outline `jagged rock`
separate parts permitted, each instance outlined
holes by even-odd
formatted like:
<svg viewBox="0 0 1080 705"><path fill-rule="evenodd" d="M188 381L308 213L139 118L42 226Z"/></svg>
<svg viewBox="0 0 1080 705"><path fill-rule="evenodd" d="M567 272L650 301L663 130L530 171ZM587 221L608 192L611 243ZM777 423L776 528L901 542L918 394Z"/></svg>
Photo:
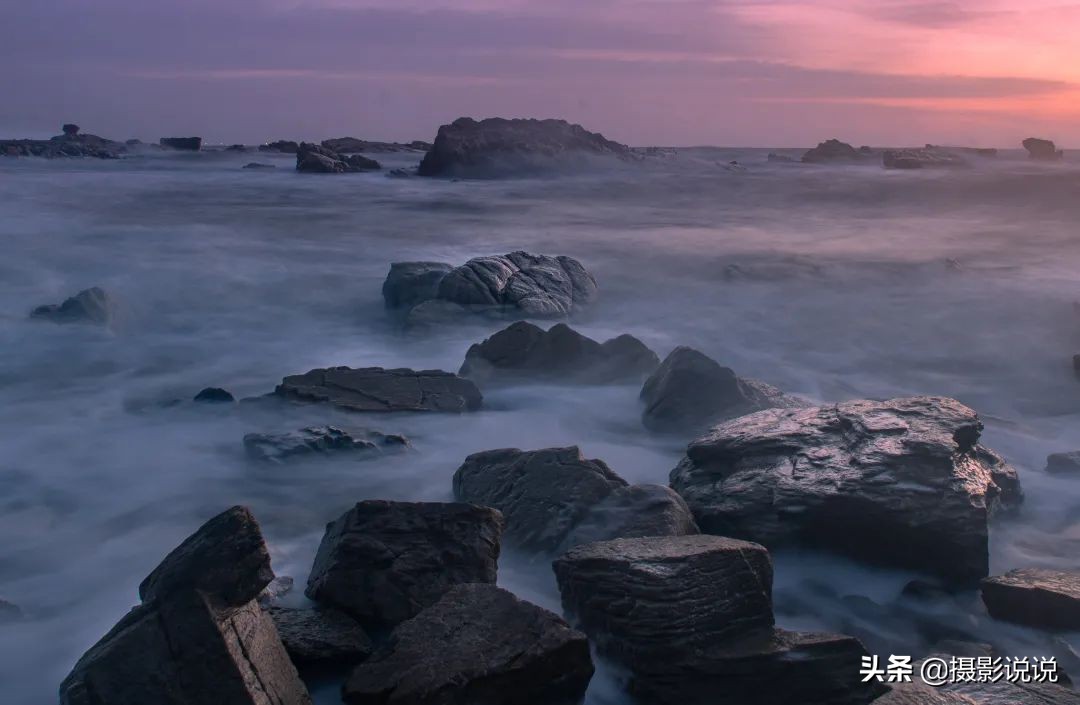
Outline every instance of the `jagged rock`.
<svg viewBox="0 0 1080 705"><path fill-rule="evenodd" d="M1057 453L1048 455L1045 469L1047 473L1075 476L1080 477L1080 451L1073 451L1069 452Z"/></svg>
<svg viewBox="0 0 1080 705"><path fill-rule="evenodd" d="M234 396L225 389L208 387L203 389L194 397L193 401L203 403L232 403L236 401Z"/></svg>
<svg viewBox="0 0 1080 705"><path fill-rule="evenodd" d="M470 584L454 587L436 603L393 630L387 645L353 671L343 689L343 700L350 705L526 705L537 702L546 705L575 705L581 701L594 671L585 635L570 628L562 618L493 585Z"/></svg>
<svg viewBox="0 0 1080 705"><path fill-rule="evenodd" d="M982 598L989 612L994 618L1047 629L1066 631L1080 630L1080 573L1038 569L1012 570L1004 575L986 578L981 583Z"/></svg>
<svg viewBox="0 0 1080 705"><path fill-rule="evenodd" d="M869 150L857 150L851 145L835 139L830 139L820 144L803 155L801 161L805 163L824 163L838 161L862 161Z"/></svg>
<svg viewBox="0 0 1080 705"><path fill-rule="evenodd" d="M361 452L377 456L381 451L400 450L408 446L408 440L399 435L388 435L368 430L347 431L331 426L305 428L294 432L270 434L250 433L244 436L243 443L248 455L257 460L263 461L282 462L295 456L326 455L350 452Z"/></svg>
<svg viewBox="0 0 1080 705"><path fill-rule="evenodd" d="M1017 506L1022 497L1015 471L993 452L978 444L983 425L974 411L954 400L941 397L913 397L880 402L863 400L803 409L776 409L763 411L723 423L689 445L686 457L671 474L671 485L688 502L702 531L757 540L771 547L791 542L814 544L870 561L928 572L951 582L970 583L988 575L987 522L997 511Z"/></svg>
<svg viewBox="0 0 1080 705"><path fill-rule="evenodd" d="M262 169L277 169L276 165L256 162L251 162L242 167L244 169L253 169L257 170Z"/></svg>
<svg viewBox="0 0 1080 705"><path fill-rule="evenodd" d="M141 603L81 658L59 689L61 705L145 705L152 702L180 705L310 705L311 701L269 617L262 612L255 599L273 577L268 553L257 523L246 508L235 507L210 520L172 552L140 585Z"/></svg>
<svg viewBox="0 0 1080 705"><path fill-rule="evenodd" d="M376 161L357 154L350 155L340 154L324 147L309 143L301 143L297 149L296 168L297 172L314 173L346 173L368 171L381 169L381 165Z"/></svg>
<svg viewBox="0 0 1080 705"><path fill-rule="evenodd" d="M644 384L640 396L645 405L642 418L643 424L652 431L683 433L687 435L696 434L719 422L768 408L793 408L807 405L801 400L785 395L776 388L762 382L737 377L734 372L694 349L681 345L671 352Z"/></svg>
<svg viewBox="0 0 1080 705"><path fill-rule="evenodd" d="M584 516L569 533L562 544L561 551L583 544L620 538L629 538L696 535L699 530L688 507L679 495L669 488L661 485L632 485L616 488L606 497L590 507Z"/></svg>
<svg viewBox="0 0 1080 705"><path fill-rule="evenodd" d="M294 579L290 576L277 576L261 591L257 598L259 604L263 609L276 605L280 598L291 592L294 586Z"/></svg>
<svg viewBox="0 0 1080 705"><path fill-rule="evenodd" d="M928 149L921 149L885 150L882 155L883 167L891 169L912 169L971 166L968 162L958 155L941 149Z"/></svg>
<svg viewBox="0 0 1080 705"><path fill-rule="evenodd" d="M482 396L474 383L450 373L436 370L417 371L406 369L361 368L336 367L312 370L305 374L286 377L274 392L276 396L299 402L329 404L345 410L359 412L413 411L462 412L478 410L482 403Z"/></svg>
<svg viewBox="0 0 1080 705"><path fill-rule="evenodd" d="M299 145L297 142L288 140L280 140L268 143L259 146L258 150L262 152L273 152L293 154L297 153L299 149Z"/></svg>
<svg viewBox="0 0 1080 705"><path fill-rule="evenodd" d="M574 166L591 158L629 159L633 156L630 148L591 132L578 125L559 120L514 119L492 118L477 121L469 118L459 118L452 123L440 127L434 143L421 162L418 172L420 176L489 177L561 166Z"/></svg>
<svg viewBox="0 0 1080 705"><path fill-rule="evenodd" d="M202 137L164 137L159 140L160 146L165 148L182 151L200 151L202 146Z"/></svg>
<svg viewBox="0 0 1080 705"><path fill-rule="evenodd" d="M402 262L392 263L382 288L384 301L387 308L411 307L436 297L439 284L445 275L455 268L451 265L441 262Z"/></svg>
<svg viewBox="0 0 1080 705"><path fill-rule="evenodd" d="M356 665L369 657L374 649L372 641L358 622L342 612L328 608L305 609L278 607L270 607L267 611L274 623L288 654L295 664Z"/></svg>
<svg viewBox="0 0 1080 705"><path fill-rule="evenodd" d="M1058 150L1053 141L1034 138L1028 138L1023 141L1023 146L1028 152L1031 159L1052 161L1061 160L1064 155L1064 150Z"/></svg>
<svg viewBox="0 0 1080 705"><path fill-rule="evenodd" d="M577 446L529 451L510 449L491 450L469 455L453 476L453 487L456 500L497 508L506 519L506 538L521 547L530 550L553 550L559 546L576 523L584 517L590 508L627 483L602 461L585 459Z"/></svg>
<svg viewBox="0 0 1080 705"><path fill-rule="evenodd" d="M0 598L0 625L11 623L23 619L24 613L20 607L12 603Z"/></svg>
<svg viewBox="0 0 1080 705"><path fill-rule="evenodd" d="M519 321L483 341L470 347L459 374L482 382L533 378L592 384L602 384L629 381L639 381L658 368L659 358L639 340L629 335L622 335L601 344L560 323L546 331L531 323Z"/></svg>
<svg viewBox="0 0 1080 705"><path fill-rule="evenodd" d="M59 323L84 322L107 326L111 321L115 312L115 304L107 292L97 286L82 291L58 305L45 305L35 308L30 314L32 318L49 320Z"/></svg>
<svg viewBox="0 0 1080 705"><path fill-rule="evenodd" d="M341 609L365 624L391 626L410 618L435 602L452 586L464 583L495 583L503 522L500 512L490 508L458 503L416 503L364 501L327 526L308 581L306 595L315 601Z"/></svg>

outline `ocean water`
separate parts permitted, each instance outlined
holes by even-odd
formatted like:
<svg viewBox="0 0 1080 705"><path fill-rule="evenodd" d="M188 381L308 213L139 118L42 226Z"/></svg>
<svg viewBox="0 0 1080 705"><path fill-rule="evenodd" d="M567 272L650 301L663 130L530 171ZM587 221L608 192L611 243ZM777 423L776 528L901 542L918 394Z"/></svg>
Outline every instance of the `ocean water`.
<svg viewBox="0 0 1080 705"><path fill-rule="evenodd" d="M409 259L454 261L519 249L578 257L596 275L602 298L572 325L595 339L633 333L663 355L678 344L692 345L738 372L819 401L929 394L952 395L978 410L988 425L983 440L1017 467L1028 499L1020 516L993 527L992 571L1028 566L1076 568L1080 534L1080 483L1043 473L1046 453L1080 448L1080 384L1070 366L1080 338L1080 163L1036 164L1010 152L964 171L893 172L877 168L765 163L766 150L684 149L640 164L578 174L485 181L394 179L379 173L335 176L298 175L288 155L153 155L116 162L0 160L0 596L21 605L31 618L0 630L0 690L9 705L56 702L56 688L77 658L137 602L137 584L169 550L209 517L236 503L250 505L264 527L278 575L293 575L301 589L325 524L361 499L450 500L452 474L467 454L495 447L533 448L577 444L631 481L665 483L689 439L651 436L640 424L636 387L573 388L544 385L485 391L486 410L473 415L346 416L318 408L250 412L165 404L213 385L242 397L268 393L283 376L329 365L458 369L468 347L502 326L484 320L409 335L384 312L379 288L391 261ZM938 637L991 640L1016 656L1061 648L1039 633L990 622L980 611L975 593L923 606L896 601L913 574L876 569L805 550L776 554L776 609L781 627L856 632L876 653L921 653ZM414 452L375 460L323 459L270 467L247 462L240 440L246 432L297 428L311 422L362 425L412 438ZM97 284L119 299L122 313L112 329L27 321L28 310ZM499 582L528 599L559 609L549 562L504 551ZM602 668L589 692L589 705L623 702L610 670ZM337 703L337 681L312 682L319 703ZM390 168L415 163L416 155L379 156ZM251 160L274 162L277 170L241 170Z"/></svg>

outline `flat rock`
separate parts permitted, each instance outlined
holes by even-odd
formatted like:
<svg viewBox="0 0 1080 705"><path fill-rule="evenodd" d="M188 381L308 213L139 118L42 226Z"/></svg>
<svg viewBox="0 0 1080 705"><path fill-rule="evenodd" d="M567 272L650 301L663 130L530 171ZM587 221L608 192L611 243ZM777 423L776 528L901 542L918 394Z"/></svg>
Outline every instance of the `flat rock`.
<svg viewBox="0 0 1080 705"><path fill-rule="evenodd" d="M635 337L625 334L600 344L560 322L547 331L529 322L519 321L469 348L459 374L482 382L524 380L555 380L565 383L603 384L625 382L639 382L656 370L660 363L658 356Z"/></svg>
<svg viewBox="0 0 1080 705"><path fill-rule="evenodd" d="M296 171L306 173L348 173L377 170L381 169L381 165L376 161L357 154L341 154L323 146L307 143L300 143L296 153Z"/></svg>
<svg viewBox="0 0 1080 705"><path fill-rule="evenodd" d="M202 146L202 137L164 137L159 140L160 146L165 148L182 151L200 151Z"/></svg>
<svg viewBox="0 0 1080 705"><path fill-rule="evenodd" d="M995 618L1034 627L1064 631L1080 630L1080 573L1030 568L1010 571L1004 575L986 578L981 583L982 598L990 614Z"/></svg>
<svg viewBox="0 0 1080 705"><path fill-rule="evenodd" d="M244 169L253 169L257 170L270 169L276 169L276 165L264 163L256 162L251 162L241 167Z"/></svg>
<svg viewBox="0 0 1080 705"><path fill-rule="evenodd" d="M399 435L387 435L373 430L345 430L332 426L310 427L287 433L249 433L244 436L243 443L248 456L261 461L283 462L298 456L319 456L360 453L376 458L384 452L400 451L409 446L407 439Z"/></svg>
<svg viewBox="0 0 1080 705"><path fill-rule="evenodd" d="M281 607L269 607L268 612L275 625L288 654L295 664L309 665L313 664L328 665L338 664L352 666L360 663L370 656L374 649L373 643L359 623L344 613L333 609L320 608L314 609L301 609Z"/></svg>
<svg viewBox="0 0 1080 705"><path fill-rule="evenodd" d="M688 502L702 531L757 540L771 547L791 542L820 546L870 561L923 571L951 582L970 583L988 575L987 522L998 511L1015 507L1022 499L1016 472L994 453L977 443L983 427L974 410L945 397L912 397L881 402L861 400L811 408L767 410L725 422L689 445L685 459L671 472L671 486Z"/></svg>
<svg viewBox="0 0 1080 705"><path fill-rule="evenodd" d="M574 705L581 702L594 670L586 636L570 628L562 618L493 585L470 584L454 587L436 603L393 630L388 643L352 672L343 689L343 700L350 705L442 705Z"/></svg>
<svg viewBox="0 0 1080 705"><path fill-rule="evenodd" d="M436 262L415 261L393 263L381 289L386 307L393 309L413 306L436 297L439 284L445 275L454 269L453 265Z"/></svg>
<svg viewBox="0 0 1080 705"><path fill-rule="evenodd" d="M450 373L436 370L416 371L408 369L360 368L336 367L312 370L304 374L285 377L273 394L294 401L312 403L325 403L345 410L358 412L429 411L458 413L478 410L482 403L482 396L474 383Z"/></svg>
<svg viewBox="0 0 1080 705"><path fill-rule="evenodd" d="M514 449L491 450L469 455L453 476L453 487L456 500L497 508L505 516L507 540L526 550L553 550L560 546L576 523L586 515L589 509L626 483L601 460L586 459L577 446L529 451Z"/></svg>
<svg viewBox="0 0 1080 705"><path fill-rule="evenodd" d="M35 308L30 314L32 318L47 320L59 323L88 323L105 326L110 324L115 313L115 304L109 294L104 290L98 287L93 287L81 291L58 305L46 305Z"/></svg>
<svg viewBox="0 0 1080 705"><path fill-rule="evenodd" d="M428 143L417 141L406 143L372 141L349 137L342 137L322 141L321 146L330 150L343 154L365 153L422 152L426 151L432 146Z"/></svg>
<svg viewBox="0 0 1080 705"><path fill-rule="evenodd" d="M449 588L462 583L495 583L503 522L500 512L490 508L458 503L418 503L366 501L359 503L327 527L308 580L306 594L312 600L341 609L367 625L392 626L412 617L438 600Z"/></svg>
<svg viewBox="0 0 1080 705"><path fill-rule="evenodd" d="M289 140L278 140L258 146L259 152L270 152L294 154L298 152L300 146L297 142Z"/></svg>
<svg viewBox="0 0 1080 705"><path fill-rule="evenodd" d="M900 169L905 170L931 168L953 168L970 166L969 162L958 154L939 148L927 148L925 149L909 149L887 150L882 153L882 162L884 167L888 169Z"/></svg>
<svg viewBox="0 0 1080 705"><path fill-rule="evenodd" d="M1070 452L1056 453L1048 455L1045 469L1048 473L1080 477L1080 451L1072 451Z"/></svg>
<svg viewBox="0 0 1080 705"><path fill-rule="evenodd" d="M762 382L737 377L734 372L694 349L682 345L673 350L645 382L639 395L645 406L642 417L643 424L652 431L696 435L716 423L768 408L793 408L806 406L806 402L784 394L776 388Z"/></svg>
<svg viewBox="0 0 1080 705"><path fill-rule="evenodd" d="M564 540L560 552L582 544L621 538L632 538L694 535L700 533L690 510L680 496L667 486L645 484L615 488L609 495L590 507L582 519L577 523Z"/></svg>

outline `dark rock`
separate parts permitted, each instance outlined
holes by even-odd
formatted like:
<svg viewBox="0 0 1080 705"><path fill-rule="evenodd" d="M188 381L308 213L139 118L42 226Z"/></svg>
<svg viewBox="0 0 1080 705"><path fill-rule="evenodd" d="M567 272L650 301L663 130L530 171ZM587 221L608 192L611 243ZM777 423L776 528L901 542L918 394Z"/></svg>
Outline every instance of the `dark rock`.
<svg viewBox="0 0 1080 705"><path fill-rule="evenodd" d="M514 449L491 450L469 455L453 476L453 487L456 500L497 508L506 519L506 538L522 548L533 550L553 550L559 546L576 523L584 517L590 508L627 483L602 461L585 459L577 446L529 451Z"/></svg>
<svg viewBox="0 0 1080 705"><path fill-rule="evenodd" d="M440 127L434 143L421 162L417 173L422 176L442 176L482 178L566 166L576 166L589 159L602 158L630 159L633 154L629 147L607 139L580 126L561 120L512 119L492 118L477 121L469 118L460 118L452 123Z"/></svg>
<svg viewBox="0 0 1080 705"><path fill-rule="evenodd" d="M0 625L6 624L18 621L24 618L24 614L21 608L14 604L3 599L0 599Z"/></svg>
<svg viewBox="0 0 1080 705"><path fill-rule="evenodd" d="M1080 451L1070 451L1072 452L1055 453L1047 456L1046 472L1050 473L1080 477Z"/></svg>
<svg viewBox="0 0 1080 705"><path fill-rule="evenodd" d="M881 402L862 400L811 408L766 410L723 423L689 445L686 457L671 474L671 485L688 502L702 531L757 540L771 547L791 542L814 544L863 559L928 572L953 583L970 583L988 575L987 522L997 511L1017 507L1022 497L1015 471L996 454L977 444L983 425L974 411L954 400L941 397L914 397Z"/></svg>
<svg viewBox="0 0 1080 705"><path fill-rule="evenodd" d="M921 682L889 684L889 692L872 701L874 705L975 705L972 701L960 695L942 692Z"/></svg>
<svg viewBox="0 0 1080 705"><path fill-rule="evenodd" d="M230 152L245 152L249 150L245 145L241 144L234 144L226 147L223 151Z"/></svg>
<svg viewBox="0 0 1080 705"><path fill-rule="evenodd" d="M644 425L651 430L665 432L677 432L689 435L696 434L719 422L768 408L792 408L807 405L803 401L785 395L776 388L762 382L737 377L734 372L694 349L682 346L673 350L644 384L640 396L645 405L642 418Z"/></svg>
<svg viewBox="0 0 1080 705"><path fill-rule="evenodd" d="M99 287L93 287L82 291L58 305L46 305L35 308L30 314L32 318L44 319L59 323L86 322L106 326L110 324L115 313L115 305L108 293Z"/></svg>
<svg viewBox="0 0 1080 705"><path fill-rule="evenodd" d="M573 630L558 616L493 585L468 584L452 588L437 603L395 628L387 645L353 671L343 689L343 700L350 705L513 705L577 705L582 699L594 671L585 635Z"/></svg>
<svg viewBox="0 0 1080 705"><path fill-rule="evenodd" d="M125 141L124 144L127 146L139 146L143 144L141 140L134 138Z"/></svg>
<svg viewBox="0 0 1080 705"><path fill-rule="evenodd" d="M225 389L208 387L203 389L194 397L193 401L203 403L233 403L236 401L234 396Z"/></svg>
<svg viewBox="0 0 1080 705"><path fill-rule="evenodd" d="M160 146L165 148L182 151L200 151L202 146L202 137L164 137L159 140Z"/></svg>
<svg viewBox="0 0 1080 705"><path fill-rule="evenodd" d="M887 150L882 153L883 167L891 169L913 169L954 167L966 167L971 165L963 158L950 152L939 149L906 149L902 150Z"/></svg>
<svg viewBox="0 0 1080 705"><path fill-rule="evenodd" d="M272 578L267 551L258 526L248 510L237 506L209 521L172 552L139 587L142 602L81 658L59 689L61 705L146 705L150 703L244 705L310 705L311 701L269 617L258 606L254 599Z"/></svg>
<svg viewBox="0 0 1080 705"><path fill-rule="evenodd" d="M931 648L931 653L942 654L965 657L981 657L994 656L995 650L991 644L975 642L970 642L947 639L936 642Z"/></svg>
<svg viewBox="0 0 1080 705"><path fill-rule="evenodd" d="M450 373L436 370L418 371L406 369L360 368L338 367L312 370L305 374L285 377L274 393L278 397L304 403L325 403L345 410L359 412L413 411L462 412L478 410L482 403L482 396L474 383Z"/></svg>
<svg viewBox="0 0 1080 705"><path fill-rule="evenodd" d="M353 666L367 659L374 649L372 641L359 623L344 613L333 609L320 608L314 609L301 609L278 607L269 607L268 612L274 623L289 656L295 664L345 665Z"/></svg>
<svg viewBox="0 0 1080 705"><path fill-rule="evenodd" d="M262 163L256 162L251 162L242 167L244 169L277 169L276 165Z"/></svg>
<svg viewBox="0 0 1080 705"><path fill-rule="evenodd" d="M497 510L467 504L411 503L362 501L328 526L318 551L307 585L306 595L315 601L341 609L365 624L391 626L410 618L434 603L452 586L464 583L495 583L503 521Z"/></svg>
<svg viewBox="0 0 1080 705"><path fill-rule="evenodd" d="M679 495L668 487L657 485L632 485L614 489L609 495L592 506L566 537L561 550L588 543L624 538L696 535L699 530L688 507Z"/></svg>
<svg viewBox="0 0 1080 705"><path fill-rule="evenodd" d="M430 144L422 142L403 143L371 141L347 137L324 140L321 144L322 147L341 154L364 153L385 153L425 151L430 148Z"/></svg>
<svg viewBox="0 0 1080 705"><path fill-rule="evenodd" d="M629 335L623 335L601 344L560 323L546 331L528 322L519 321L469 349L459 375L483 382L503 380L540 379L557 380L564 383L602 384L643 380L660 365L659 357L639 340Z"/></svg>
<svg viewBox="0 0 1080 705"><path fill-rule="evenodd" d="M445 275L454 269L453 265L435 262L398 262L391 264L390 270L383 284L382 291L386 307L391 308L411 307L436 297L439 284Z"/></svg>
<svg viewBox="0 0 1080 705"><path fill-rule="evenodd" d="M830 139L820 144L803 155L801 161L805 163L854 162L863 161L870 149L857 150L851 145L835 139Z"/></svg>
<svg viewBox="0 0 1080 705"><path fill-rule="evenodd" d="M296 168L297 172L312 173L347 173L377 170L381 168L380 164L376 161L357 154L351 155L340 154L319 145L308 143L301 143L297 151Z"/></svg>
<svg viewBox="0 0 1080 705"><path fill-rule="evenodd" d="M79 134L75 125L66 125L65 128L74 127L76 131L55 136L47 140L0 140L0 155L20 157L63 158L87 158L118 159L126 152L126 145L91 134Z"/></svg>
<svg viewBox="0 0 1080 705"><path fill-rule="evenodd" d="M987 158L997 157L998 153L998 149L994 148L981 148L963 147L943 146L930 144L926 144L925 149L931 151L945 152L954 154L965 155L969 155Z"/></svg>
<svg viewBox="0 0 1080 705"><path fill-rule="evenodd" d="M264 588L256 598L260 606L264 609L276 605L280 598L291 592L294 586L294 579L290 576L277 576Z"/></svg>
<svg viewBox="0 0 1080 705"><path fill-rule="evenodd" d="M1023 141L1023 147L1029 152L1029 158L1038 160L1053 161L1061 160L1064 156L1064 150L1058 150L1053 141L1034 138L1028 138Z"/></svg>
<svg viewBox="0 0 1080 705"><path fill-rule="evenodd" d="M1080 573L1038 569L1012 570L1004 575L986 578L981 583L982 597L988 611L994 618L1034 627L1064 631L1080 630Z"/></svg>
<svg viewBox="0 0 1080 705"><path fill-rule="evenodd" d="M296 141L282 140L267 143L259 146L258 150L262 152L271 152L295 154L299 151L299 145Z"/></svg>
<svg viewBox="0 0 1080 705"><path fill-rule="evenodd" d="M375 431L365 430L347 431L331 426L305 428L295 432L270 434L251 433L244 435L243 444L249 456L260 461L282 462L292 457L360 452L376 457L383 451L402 450L408 446L408 440L399 435L386 435Z"/></svg>
<svg viewBox="0 0 1080 705"><path fill-rule="evenodd" d="M79 132L80 129L78 125L69 123L62 126L62 132L65 136L72 137L76 136Z"/></svg>

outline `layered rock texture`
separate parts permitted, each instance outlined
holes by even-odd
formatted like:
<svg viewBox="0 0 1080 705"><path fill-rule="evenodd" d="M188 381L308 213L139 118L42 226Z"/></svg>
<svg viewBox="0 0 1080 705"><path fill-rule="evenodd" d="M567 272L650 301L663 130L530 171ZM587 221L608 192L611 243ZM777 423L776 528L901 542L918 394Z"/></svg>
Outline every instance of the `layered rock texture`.
<svg viewBox="0 0 1080 705"><path fill-rule="evenodd" d="M285 377L275 390L274 396L297 402L328 404L344 410L360 412L417 411L458 413L478 410L482 403L482 396L473 382L450 373L436 370L417 371L405 369L363 368L336 367L312 370L304 374Z"/></svg>
<svg viewBox="0 0 1080 705"><path fill-rule="evenodd" d="M1080 630L1080 572L1072 572L1038 569L1019 569L1002 575L984 579L981 584L982 598L990 614L996 618L1038 628L1066 631Z"/></svg>

